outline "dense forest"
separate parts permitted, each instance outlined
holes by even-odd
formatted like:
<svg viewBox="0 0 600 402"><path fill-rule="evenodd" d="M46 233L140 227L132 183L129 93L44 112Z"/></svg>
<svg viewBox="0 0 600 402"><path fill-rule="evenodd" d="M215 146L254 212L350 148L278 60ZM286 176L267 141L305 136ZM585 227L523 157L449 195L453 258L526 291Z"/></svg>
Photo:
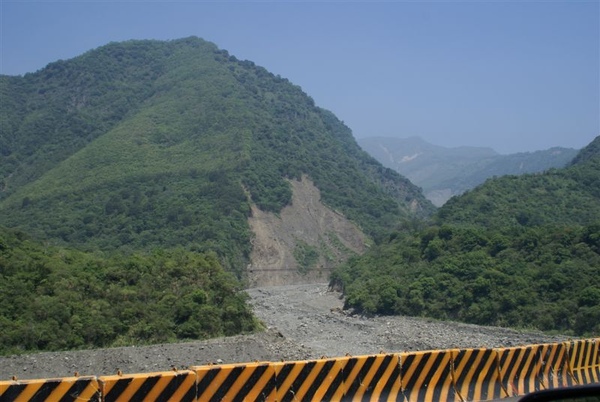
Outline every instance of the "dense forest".
<svg viewBox="0 0 600 402"><path fill-rule="evenodd" d="M122 250L126 252L157 247L184 246L202 251L215 250L225 267L242 277L250 251L250 234L247 221L251 201L264 211L278 212L292 200L289 180L307 174L321 191L323 202L347 216L372 237L390 227L401 217L430 215L434 209L417 187L391 169L385 168L358 147L349 129L331 113L320 108L300 88L249 61L240 61L212 44L194 37L170 42L136 41L110 44L71 60L54 62L38 72L20 77L2 77L1 89L7 101L2 103L1 114L6 123L0 145L0 220L4 225L21 229L41 239L49 239L88 250Z"/></svg>
<svg viewBox="0 0 600 402"><path fill-rule="evenodd" d="M496 325L553 331L577 335L600 335L600 136L583 149L568 168L554 170L541 174L495 178L462 196L453 198L434 215L432 223L415 232L399 230L364 255L353 259L334 273L331 284L344 289L347 306L368 314L399 314L457 320L475 324Z"/></svg>
<svg viewBox="0 0 600 402"><path fill-rule="evenodd" d="M200 339L255 331L258 326L246 302L247 297L237 279L223 269L214 253L200 253L176 249L156 249L150 253L139 253L128 255L89 253L41 244L30 239L22 232L0 228L0 340L0 354L166 342L188 339Z"/></svg>

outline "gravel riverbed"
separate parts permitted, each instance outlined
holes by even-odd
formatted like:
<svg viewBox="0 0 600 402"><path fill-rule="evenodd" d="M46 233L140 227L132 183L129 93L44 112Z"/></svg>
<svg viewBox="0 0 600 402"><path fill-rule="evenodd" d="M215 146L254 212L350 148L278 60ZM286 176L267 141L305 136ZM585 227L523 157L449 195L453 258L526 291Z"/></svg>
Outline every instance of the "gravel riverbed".
<svg viewBox="0 0 600 402"><path fill-rule="evenodd" d="M328 290L327 284L309 284L256 288L248 290L255 313L267 329L259 333L201 341L146 346L45 353L0 357L0 380L8 380L15 376L19 379L50 378L72 376L76 371L80 375L111 375L120 370L124 373L137 373L163 371L213 363L239 363L257 361L299 360L338 356L439 349L483 347L505 347L562 341L568 338L501 328L479 326L406 317L366 317L350 314L342 310L343 302L339 293Z"/></svg>

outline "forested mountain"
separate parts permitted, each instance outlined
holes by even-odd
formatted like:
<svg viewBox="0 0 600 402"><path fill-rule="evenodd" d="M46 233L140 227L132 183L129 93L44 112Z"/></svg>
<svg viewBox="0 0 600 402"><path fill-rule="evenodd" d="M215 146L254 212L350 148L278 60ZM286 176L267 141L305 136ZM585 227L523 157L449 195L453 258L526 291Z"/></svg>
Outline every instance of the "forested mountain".
<svg viewBox="0 0 600 402"><path fill-rule="evenodd" d="M533 328L579 335L600 334L600 136L580 152L569 167L538 174L505 177L490 179L480 186L451 200L438 210L433 219L435 224L421 229L418 233L398 232L363 255L352 260L334 273L331 283L344 289L347 306L369 313L402 314L457 320L478 324Z"/></svg>
<svg viewBox="0 0 600 402"><path fill-rule="evenodd" d="M256 324L241 293L255 244L264 245L263 261L272 257L270 246L285 243L286 268L305 276L320 260L323 272L355 252L352 241L364 248L365 235L376 238L402 220L428 216L436 209L414 185L394 171L384 167L356 145L350 130L330 112L320 108L298 87L251 62L238 60L209 42L194 37L172 41L132 41L109 44L69 60L55 62L36 72L20 76L0 76L0 291L0 353L104 346L203 338L255 330ZM352 232L350 240L335 230ZM307 204L290 206L293 198ZM286 232L283 240L271 234Z"/></svg>
<svg viewBox="0 0 600 402"><path fill-rule="evenodd" d="M3 125L0 141L0 221L6 226L17 227L37 237L56 240L85 249L132 250L184 245L199 251L216 251L226 266L241 275L251 249L248 221L251 201L264 211L278 212L292 200L289 180L307 175L319 189L324 203L358 224L368 235L374 235L395 224L402 217L430 215L434 208L422 195L419 189L402 176L382 166L357 146L350 132L333 114L320 108L300 88L249 61L240 61L212 44L195 37L172 41L132 41L107 45L70 60L54 62L37 72L20 77L1 76L2 103L0 109Z"/></svg>
<svg viewBox="0 0 600 402"><path fill-rule="evenodd" d="M397 171L422 188L426 196L437 206L441 206L451 197L462 193L477 186L489 178L497 176L542 172L549 169L565 167L577 154L577 150L557 147L541 151L501 155L489 148L467 147L448 148L431 144L417 137L411 137L406 139L385 137L358 138L359 145L384 165Z"/></svg>

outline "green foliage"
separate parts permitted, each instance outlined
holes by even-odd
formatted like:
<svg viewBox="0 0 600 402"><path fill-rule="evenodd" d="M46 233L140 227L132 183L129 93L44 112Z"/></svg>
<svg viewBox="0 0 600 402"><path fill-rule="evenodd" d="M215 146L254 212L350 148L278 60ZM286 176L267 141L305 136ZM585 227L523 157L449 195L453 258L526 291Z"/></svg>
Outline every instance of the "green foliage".
<svg viewBox="0 0 600 402"><path fill-rule="evenodd" d="M409 204L423 217L434 210L414 185L378 163L358 148L349 129L332 114L321 109L300 88L248 61L239 61L212 44L195 37L167 42L135 41L109 44L71 60L54 62L38 72L20 77L0 77L0 91L4 94L0 115L4 118L0 146L0 218L4 225L21 229L35 236L82 248L125 251L180 246L199 251L215 250L224 266L241 278L250 253L250 230L247 222L251 201L266 211L278 212L291 201L290 179L306 174L320 187L323 201L359 224L368 233L374 236L393 225L399 218L413 214Z"/></svg>
<svg viewBox="0 0 600 402"><path fill-rule="evenodd" d="M356 257L334 272L331 279L333 285L344 289L347 305L369 314L399 314L457 320L476 324L531 328L577 335L600 335L600 221L600 157L599 136L586 148L570 167L537 175L513 176L494 179L468 193L450 200L433 218L438 224L415 231L396 232L362 256Z"/></svg>
<svg viewBox="0 0 600 402"><path fill-rule="evenodd" d="M29 240L21 233L0 229L0 345L0 354L101 347L176 341L184 339L200 339L249 332L256 329L256 323L246 303L247 297L234 277L223 270L214 254L189 252L178 249L168 251L157 249L147 254L93 254L62 248L43 246Z"/></svg>
<svg viewBox="0 0 600 402"><path fill-rule="evenodd" d="M413 184L390 169L386 169L358 147L350 130L331 113L315 106L313 100L285 79L273 76L265 70L247 61L236 61L228 67L244 90L240 97L248 100L245 105L250 113L246 126L250 131L247 150L249 157L242 163L245 168L242 179L254 202L263 210L277 212L291 201L291 189L285 179L299 179L302 174L307 174L320 190L324 202L356 222L369 234L374 235L389 227L401 217L414 214L407 206L414 200L418 216L430 215L434 209Z"/></svg>
<svg viewBox="0 0 600 402"><path fill-rule="evenodd" d="M0 190L0 199L10 194L23 185L36 179L62 161L117 125L120 121L138 110L143 102L154 94L152 82L164 73L166 66L160 64L167 46L158 42L129 41L122 44L111 44L68 61L58 61L37 72L20 77L0 77L0 88L2 99L0 113L3 123L3 130L0 141Z"/></svg>
<svg viewBox="0 0 600 402"><path fill-rule="evenodd" d="M436 226L414 235L396 233L388 243L378 245L369 253L355 258L334 273L331 283L343 286L347 305L369 314L400 314L456 320L477 324L529 328L582 335L600 335L597 317L600 300L600 258L595 241L600 226L596 224L581 227L547 226L505 231L450 225Z"/></svg>
<svg viewBox="0 0 600 402"><path fill-rule="evenodd" d="M298 268L299 272L305 274L309 272L315 266L318 261L320 255L319 250L315 247L310 245L303 241L298 241L295 248L293 252L294 257L298 264Z"/></svg>
<svg viewBox="0 0 600 402"><path fill-rule="evenodd" d="M578 153L578 154L572 161L570 165L572 166L579 165L586 165L589 161L597 164L600 154L600 135L594 139L594 140Z"/></svg>

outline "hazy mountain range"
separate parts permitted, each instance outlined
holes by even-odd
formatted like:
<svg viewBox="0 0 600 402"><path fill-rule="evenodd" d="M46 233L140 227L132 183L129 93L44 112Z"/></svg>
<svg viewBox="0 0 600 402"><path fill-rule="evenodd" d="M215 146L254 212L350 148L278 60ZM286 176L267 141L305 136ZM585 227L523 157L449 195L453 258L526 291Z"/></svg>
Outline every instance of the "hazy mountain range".
<svg viewBox="0 0 600 402"><path fill-rule="evenodd" d="M574 158L578 151L574 149L556 147L541 151L503 155L499 154L490 148L462 146L464 147L449 148L431 144L418 137L403 138L381 137L358 138L359 145L384 165L397 171L422 188L426 196L437 206L441 206L451 197L473 188L494 176L515 175L540 172L553 168L564 167Z"/></svg>

